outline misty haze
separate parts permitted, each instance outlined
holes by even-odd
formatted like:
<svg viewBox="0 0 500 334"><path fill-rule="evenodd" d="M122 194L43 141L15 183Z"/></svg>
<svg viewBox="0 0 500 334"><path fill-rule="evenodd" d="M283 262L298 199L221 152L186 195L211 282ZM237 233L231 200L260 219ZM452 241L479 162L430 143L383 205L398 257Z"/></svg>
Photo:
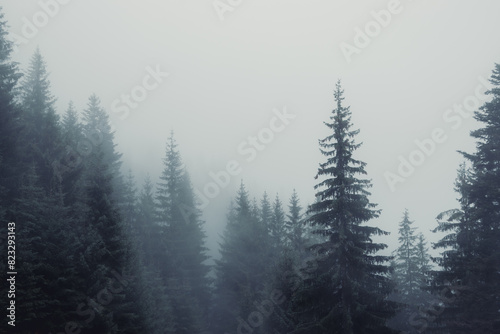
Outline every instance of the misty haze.
<svg viewBox="0 0 500 334"><path fill-rule="evenodd" d="M472 2L444 0L275 1L211 0L202 1L118 0L26 0L0 2L0 247L3 251L1 263L0 307L3 311L0 333L33 334L332 334L436 333L441 334L500 333L500 46L498 42L500 2L491 0Z"/></svg>

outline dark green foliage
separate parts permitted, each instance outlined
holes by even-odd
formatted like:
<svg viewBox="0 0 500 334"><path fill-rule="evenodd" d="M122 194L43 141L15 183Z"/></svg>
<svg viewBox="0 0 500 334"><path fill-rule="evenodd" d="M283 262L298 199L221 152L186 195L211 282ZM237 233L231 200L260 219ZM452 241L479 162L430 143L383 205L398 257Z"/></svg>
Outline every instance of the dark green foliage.
<svg viewBox="0 0 500 334"><path fill-rule="evenodd" d="M256 308L255 304L267 299L266 288L269 283L269 272L272 267L269 255L268 231L264 219L272 219L272 214L266 194L262 200L263 210L259 210L256 205L251 205L247 191L242 183L236 198L235 204L229 211L227 222L220 247L221 259L216 261L216 272L217 276L215 289L216 297L212 332L235 332L238 328ZM253 333L262 333L263 328L259 326Z"/></svg>
<svg viewBox="0 0 500 334"><path fill-rule="evenodd" d="M20 138L19 134L22 127L20 120L20 110L15 103L15 87L21 75L18 70L17 64L11 61L10 57L12 50L12 43L6 39L7 36L6 23L0 10L0 220L5 212L7 206L11 204L17 193L18 179L17 174L19 171L22 152L20 152Z"/></svg>
<svg viewBox="0 0 500 334"><path fill-rule="evenodd" d="M389 298L401 304L401 308L396 315L388 324L393 328L410 333L416 333L422 327L412 325L414 317L419 314L419 309L425 308L433 297L426 291L430 277L430 259L428 254L425 240L422 234L416 235L415 232L418 229L412 226L414 222L410 220L408 210L405 210L402 220L399 224L399 245L395 252L395 259L390 263L393 269L392 278L396 285L396 290Z"/></svg>
<svg viewBox="0 0 500 334"><path fill-rule="evenodd" d="M461 319L473 332L492 333L500 331L500 269L500 148L500 64L496 64L489 82L494 86L487 93L492 99L484 104L474 115L475 119L484 124L484 127L472 132L471 136L476 139L476 153L464 155L471 162L473 170L468 198L470 209L469 219L475 227L472 231L472 255L474 259L474 266L470 269L472 277L466 277L463 284L472 288L474 292L473 303L469 303L467 309L469 314Z"/></svg>
<svg viewBox="0 0 500 334"><path fill-rule="evenodd" d="M21 85L21 105L23 109L22 120L24 125L23 134L25 138L23 149L23 161L26 166L30 166L34 163L39 177L40 183L44 189L52 193L58 192L60 185L60 179L53 167L53 163L60 160L62 155L63 149L61 130L59 123L59 117L56 113L54 107L55 99L50 90L50 83L46 68L46 64L38 48L31 60L30 66Z"/></svg>
<svg viewBox="0 0 500 334"><path fill-rule="evenodd" d="M139 193L131 170L124 179L121 170L121 155L117 150L108 116L97 96L92 95L80 116L71 102L61 119L56 111L46 64L39 50L34 53L23 80L16 63L11 61L12 43L7 40L7 27L0 10L0 222L3 227L0 248L6 249L6 227L9 222L16 222L16 333L28 334L74 332L104 334L112 333L185 334L230 333L276 334L367 333L394 333L393 327L411 333L427 331L437 333L499 333L500 326L500 65L496 65L491 80L493 87L488 93L493 98L475 113L475 118L485 126L470 133L477 142L476 153L463 153L469 164L460 168L456 184L461 207L439 214L437 231L447 235L432 246L442 251L441 256L433 259L441 268L432 272L424 236L417 233L406 211L400 226L400 245L394 258L378 254L387 246L372 239L389 233L368 224L381 213L369 199L371 182L366 179L365 163L355 158L357 130L352 130L350 109L343 105L343 92L339 82L334 93L336 107L326 125L331 133L318 143L325 158L317 173L316 200L303 215L296 191L290 198L287 215L278 196L271 202L266 192L259 201L249 195L242 183L229 212L212 281L208 260L202 214L196 203L192 186L173 135L168 139L162 174L156 188L148 177ZM8 302L6 284L0 286L0 305L5 311ZM0 263L1 278L6 281L6 260ZM0 333L13 332L4 320L0 325ZM392 259L393 273L386 264Z"/></svg>
<svg viewBox="0 0 500 334"><path fill-rule="evenodd" d="M413 221L410 221L407 209L404 213L403 219L400 223L398 242L399 240L399 246L396 250L395 255L395 275L397 282L397 288L401 297L398 301L406 304L417 305L422 304L425 300L422 289L425 288L429 279L429 273L431 268L429 263L430 259L427 250L425 239L421 233L417 235L415 234L416 228L412 227Z"/></svg>
<svg viewBox="0 0 500 334"><path fill-rule="evenodd" d="M84 156L79 152L83 143L83 126L79 121L78 114L71 102L62 119L62 143L64 147L60 160L53 161L52 165L61 185L62 191L64 195L64 204L70 208L75 209L79 206L79 202L83 199L83 186L82 179L84 163L83 164Z"/></svg>
<svg viewBox="0 0 500 334"><path fill-rule="evenodd" d="M307 251L306 246L307 237L298 196L294 189L289 204L289 213L285 222L286 238L283 249L272 274L271 284L267 291L278 291L282 293L283 297L283 302L275 306L268 320L268 327L281 333L287 333L296 329L299 325L299 318L294 310L294 299L306 275L302 270L311 260L314 262L315 257Z"/></svg>
<svg viewBox="0 0 500 334"><path fill-rule="evenodd" d="M166 246L162 241L163 239L160 233L161 228L156 222L155 206L154 199L153 185L148 175L145 181L137 202L135 208L131 208L131 202L133 190L129 177L127 184L128 202L128 210L135 212L135 219L131 220L130 232L133 240L135 256L134 267L134 272L137 273L138 284L137 288L138 298L137 308L144 319L147 333L155 334L166 333L175 333L174 328L174 322L172 314L172 310L160 269L161 259L166 253Z"/></svg>
<svg viewBox="0 0 500 334"><path fill-rule="evenodd" d="M62 235L60 230L62 219L60 205L51 198L40 185L35 167L32 167L22 180L20 190L20 197L15 208L16 236L16 254L17 270L19 274L17 284L24 289L17 289L16 298L16 303L23 308L23 312L18 314L17 321L18 327L22 330L46 330L51 328L48 319L52 316L53 321L61 320L61 315L57 307L57 302L50 293L53 289L57 292L57 287L52 286L58 278L57 275L60 263L56 260L65 260L61 257L61 240L57 239Z"/></svg>
<svg viewBox="0 0 500 334"><path fill-rule="evenodd" d="M200 333L204 328L210 301L209 281L208 277L209 267L204 263L207 259L204 243L205 235L202 229L201 215L196 205L189 177L183 168L181 160L173 134L171 134L167 146L163 172L157 187L157 222L160 227L160 234L165 245L162 249L166 252L160 255L161 262L160 266L165 288L172 308L174 322L173 326L176 333Z"/></svg>
<svg viewBox="0 0 500 334"><path fill-rule="evenodd" d="M83 277L87 277L84 292L90 298L96 296L99 305L95 320L88 324L88 328L96 332L107 331L115 327L125 333L133 333L143 328L134 305L134 287L136 283L133 277L130 282L116 293L110 293L109 280L113 271L128 275L131 271L131 245L125 231L125 224L112 198L113 190L113 170L108 163L114 160L109 157L109 151L105 151L106 140L95 145L85 161L86 169L84 178L86 211L85 211L84 232L81 239L82 252L81 260ZM100 294L107 295L100 300ZM108 143L107 149L113 145L112 143Z"/></svg>
<svg viewBox="0 0 500 334"><path fill-rule="evenodd" d="M164 241L164 235L162 232L162 227L157 223L156 206L154 199L154 194L153 185L148 175L145 181L142 191L139 198L137 224L135 229L137 236L140 241L140 246L144 255L143 264L150 268L156 268L156 270L162 272L161 268L164 268L163 257L167 255L166 244Z"/></svg>
<svg viewBox="0 0 500 334"><path fill-rule="evenodd" d="M459 194L460 209L446 211L437 217L440 221L436 231L449 232L433 247L443 248L442 257L435 260L442 266L442 271L435 273L434 290L448 289L446 309L441 312L434 325L438 332L443 326L451 333L497 333L500 329L500 256L500 183L500 64L496 65L490 80L493 86L487 93L493 98L482 106L474 114L474 118L485 125L481 128L471 132L471 136L476 139L476 152L472 154L462 153L471 164L470 168L462 166L459 172L455 188Z"/></svg>
<svg viewBox="0 0 500 334"><path fill-rule="evenodd" d="M305 281L297 298L297 310L301 312L299 328L293 333L390 333L384 322L394 313L394 306L386 299L392 288L392 284L388 278L389 268L385 263L391 258L375 254L388 246L372 242L372 236L389 234L376 227L371 227L363 224L379 215L379 211L368 201L370 181L358 177L365 175L365 163L353 158L353 153L360 146L353 141L359 130L351 130L350 112L348 107L343 106L343 90L338 82L334 94L337 105L331 117L331 122L324 124L331 130L331 134L319 142L321 152L328 159L321 164L316 177L325 178L316 185L318 201L309 207L309 222L317 229L313 232L327 238L325 242L316 244L311 247L317 254L316 266L310 270L310 275Z"/></svg>
<svg viewBox="0 0 500 334"><path fill-rule="evenodd" d="M83 139L79 140L78 151L82 156L85 163L89 161L88 157L98 148L104 153L103 162L109 169L111 177L111 197L118 206L124 201L123 197L124 191L124 181L120 169L122 164L121 159L122 154L116 151L116 145L114 142L114 132L112 132L109 121L109 117L106 112L101 106L100 99L94 94L89 97L87 107L83 112Z"/></svg>
<svg viewBox="0 0 500 334"><path fill-rule="evenodd" d="M285 220L286 220L285 214L283 210L282 203L277 195L273 204L273 215L271 221L270 229L270 234L272 250L275 256L280 257L284 247L286 234L285 231L286 224Z"/></svg>
<svg viewBox="0 0 500 334"><path fill-rule="evenodd" d="M304 252L306 245L306 233L304 223L302 219L301 209L298 196L295 190L294 190L289 202L289 213L287 216L286 224L285 222L288 237L287 244L292 250L299 252Z"/></svg>

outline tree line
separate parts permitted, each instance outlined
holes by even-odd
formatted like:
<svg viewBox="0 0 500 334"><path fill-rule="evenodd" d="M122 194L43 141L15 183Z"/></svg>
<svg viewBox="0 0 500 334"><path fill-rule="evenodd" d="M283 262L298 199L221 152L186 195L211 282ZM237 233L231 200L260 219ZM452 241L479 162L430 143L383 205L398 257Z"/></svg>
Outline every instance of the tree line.
<svg viewBox="0 0 500 334"><path fill-rule="evenodd" d="M370 181L365 170L366 163L356 158L358 129L353 129L350 109L344 102L344 92L339 81L334 90L335 106L326 125L330 134L319 141L319 148L324 157L317 170L316 197L312 204L304 207L295 191L285 204L278 195L271 199L266 192L257 201L242 182L223 220L227 223L220 242L220 256L210 266L202 215L173 133L167 138L162 174L157 181L148 177L139 186L131 171L125 174L107 113L96 95L89 96L86 108L79 112L71 102L61 116L56 110L45 61L38 49L32 57L28 69L23 72L11 58L12 44L8 39L7 24L0 15L0 219L4 228L0 241L2 249L7 249L7 227L9 222L16 222L16 255L17 277L15 329L4 320L0 325L1 332L32 333L294 333L471 333L497 333L500 329L500 66L496 65L490 80L492 87L487 93L492 97L474 115L484 126L470 134L477 142L475 153L462 152L465 162L459 167L455 189L459 196L460 207L439 213L435 230L446 235L431 246L441 251L439 257L430 257L426 240L413 224L408 209L404 211L398 229L398 248L390 255L380 255L389 246L373 240L390 234L371 223L382 212L370 199ZM8 287L4 278L0 295L7 296ZM7 261L1 261L0 272L7 273ZM0 302L4 311L10 304L3 296Z"/></svg>

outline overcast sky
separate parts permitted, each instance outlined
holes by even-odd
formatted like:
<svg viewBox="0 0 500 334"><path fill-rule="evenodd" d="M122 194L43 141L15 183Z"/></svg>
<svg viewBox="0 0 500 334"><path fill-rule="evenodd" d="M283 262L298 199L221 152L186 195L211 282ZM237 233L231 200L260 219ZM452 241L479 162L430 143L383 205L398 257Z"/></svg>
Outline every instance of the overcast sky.
<svg viewBox="0 0 500 334"><path fill-rule="evenodd" d="M61 0L21 1L5 0L1 3L13 37L19 45L14 57L25 69L37 45L46 59L58 110L62 114L71 99L80 111L84 109L90 95L95 92L109 112L126 168L131 168L140 184L148 171L155 182L161 172L166 140L173 129L195 189L221 192L205 205L204 214L211 249L216 248L216 237L225 224L226 209L242 178L250 193L259 199L266 189L272 199L278 193L286 204L293 188L297 189L304 206L313 200L316 169L324 159L319 153L317 141L328 133L322 121L327 121L334 106L333 91L337 80L342 79L347 105L351 106L353 126L361 131L357 139L364 143L354 156L366 162L368 175L373 183L371 200L383 210L380 218L370 223L393 233L383 240L394 248L398 224L405 208L409 208L411 218L431 242L438 237L428 231L436 226L435 216L440 212L457 206L453 185L457 169L462 159L457 150L473 151L475 145L468 132L478 126L468 112L485 101L484 92L495 62L500 62L499 21L500 4L499 0L463 1L412 0L388 1L206 0L202 1L170 0ZM232 173L229 185L205 188L212 179L210 174L225 170L229 162ZM401 168L401 157L409 164Z"/></svg>

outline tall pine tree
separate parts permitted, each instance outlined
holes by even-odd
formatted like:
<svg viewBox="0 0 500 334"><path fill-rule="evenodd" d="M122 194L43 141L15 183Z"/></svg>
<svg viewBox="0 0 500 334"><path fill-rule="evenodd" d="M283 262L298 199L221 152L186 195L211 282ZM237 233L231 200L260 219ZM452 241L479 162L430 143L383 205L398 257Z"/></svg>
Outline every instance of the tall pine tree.
<svg viewBox="0 0 500 334"><path fill-rule="evenodd" d="M172 307L176 333L200 333L203 329L210 302L209 281L208 276L209 268L205 262L207 258L204 242L205 237L199 211L196 207L194 194L189 177L183 166L176 142L172 133L167 143L166 156L164 160L164 168L157 187L157 203L158 223L161 227L167 252L162 270L162 274L165 280L166 291L169 296Z"/></svg>
<svg viewBox="0 0 500 334"><path fill-rule="evenodd" d="M391 327L409 333L416 333L420 328L415 328L412 324L412 317L414 313L418 313L420 308L423 308L430 299L429 293L425 291L429 276L430 268L429 263L430 259L427 250L424 236L420 233L419 235L415 234L417 228L412 226L414 222L410 220L408 210L405 210L401 221L399 224L399 245L395 252L395 258L391 265L394 270L392 277L396 284L396 291L391 295L391 299L401 304L401 308L394 318L390 322Z"/></svg>
<svg viewBox="0 0 500 334"><path fill-rule="evenodd" d="M14 101L16 96L15 89L16 85L21 76L16 63L11 60L12 44L7 38L7 24L4 20L4 15L0 8L0 204L0 220L6 210L7 206L11 205L18 192L19 180L18 174L20 170L21 165L19 161L21 160L20 141L23 138L20 136L22 124L20 119L21 115L21 111Z"/></svg>
<svg viewBox="0 0 500 334"><path fill-rule="evenodd" d="M468 305L468 309L463 322L472 329L469 333L495 333L500 331L500 200L500 64L496 64L490 80L493 87L485 93L491 96L491 101L484 103L474 115L475 119L483 124L482 128L471 132L471 136L476 140L476 153L463 155L472 163L472 174L468 200L470 207L470 219L476 227L473 234L478 243L474 250L473 256L476 261L473 271L472 277L468 277L466 282L474 291L474 302Z"/></svg>
<svg viewBox="0 0 500 334"><path fill-rule="evenodd" d="M63 147L62 142L61 129L59 126L59 118L54 109L55 99L50 90L50 83L46 66L46 62L37 48L32 57L30 65L28 70L21 85L21 99L22 101L24 129L26 138L23 160L28 167L35 163L40 184L51 194L58 191L60 186L60 180L53 167L53 162L61 159Z"/></svg>
<svg viewBox="0 0 500 334"><path fill-rule="evenodd" d="M316 178L320 177L325 178L316 185L318 201L309 207L309 222L316 227L315 233L328 238L325 242L313 245L312 249L318 253L316 264L298 297L298 307L302 308L301 325L292 333L341 333L345 334L374 333L391 333L390 329L386 327L385 322L394 312L394 305L386 299L393 286L388 277L389 268L386 264L390 257L375 254L386 248L385 244L372 242L373 236L389 234L376 227L367 226L364 223L379 216L379 212L368 198L370 194L367 189L371 186L370 181L358 177L365 175L365 163L353 158L353 154L360 145L353 140L360 130L352 130L350 108L343 105L343 91L338 81L334 94L336 105L331 117L331 122L324 122L331 132L325 139L319 141L320 151L326 158L326 162L321 163Z"/></svg>
<svg viewBox="0 0 500 334"><path fill-rule="evenodd" d="M272 218L272 213L266 196L261 200L266 209L266 213L258 208L256 204L252 205L245 187L242 183L236 197L235 204L229 211L227 224L225 229L220 247L221 259L216 261L216 282L215 287L216 297L211 332L220 333L253 330L253 333L263 333L264 328L260 326L253 329L247 321L250 314L256 310L255 304L268 297L265 290L269 283L268 276L270 267L269 256L268 230L263 222L263 218Z"/></svg>
<svg viewBox="0 0 500 334"><path fill-rule="evenodd" d="M399 245L395 252L396 264L396 274L398 278L398 288L401 297L401 301L408 303L414 299L420 288L421 282L418 281L418 274L419 270L417 260L417 250L416 246L417 240L417 235L415 235L416 228L412 226L414 222L410 220L408 210L405 210L402 220L399 224L399 238L398 236Z"/></svg>
<svg viewBox="0 0 500 334"><path fill-rule="evenodd" d="M16 202L19 197L21 164L20 162L22 153L20 145L23 138L20 135L22 126L20 118L22 112L15 102L15 87L21 75L18 70L17 65L11 59L12 47L12 43L7 40L8 30L2 9L0 6L0 225L5 233L0 239L0 245L1 249L7 250L7 232L8 223L15 219L12 207ZM0 265L0 269L2 273L0 276L3 282L6 282L7 262L7 257ZM5 297L0 300L0 307L5 310L9 305L9 299ZM7 284L0 285L0 292L2 296L7 296L8 289ZM7 322L5 321L0 324L0 331L7 332L8 328Z"/></svg>
<svg viewBox="0 0 500 334"><path fill-rule="evenodd" d="M474 115L475 119L485 125L481 128L471 132L471 136L476 139L476 152L471 154L461 152L471 164L470 170L461 166L456 184L456 189L460 196L459 201L462 208L444 212L438 218L444 219L435 230L449 233L433 246L444 249L441 258L436 259L443 269L435 275L434 289L448 289L449 293L445 296L449 301L437 321L438 330L443 327L453 333L497 333L500 329L500 258L500 178L500 64L495 65L490 81L494 87L485 93L492 96L491 101L484 103Z"/></svg>
<svg viewBox="0 0 500 334"><path fill-rule="evenodd" d="M287 243L291 249L295 250L301 254L305 249L306 243L306 238L305 234L304 223L302 220L302 215L301 211L302 209L300 205L298 196L295 189L289 201L289 214L287 215L287 219L285 223L288 239Z"/></svg>

